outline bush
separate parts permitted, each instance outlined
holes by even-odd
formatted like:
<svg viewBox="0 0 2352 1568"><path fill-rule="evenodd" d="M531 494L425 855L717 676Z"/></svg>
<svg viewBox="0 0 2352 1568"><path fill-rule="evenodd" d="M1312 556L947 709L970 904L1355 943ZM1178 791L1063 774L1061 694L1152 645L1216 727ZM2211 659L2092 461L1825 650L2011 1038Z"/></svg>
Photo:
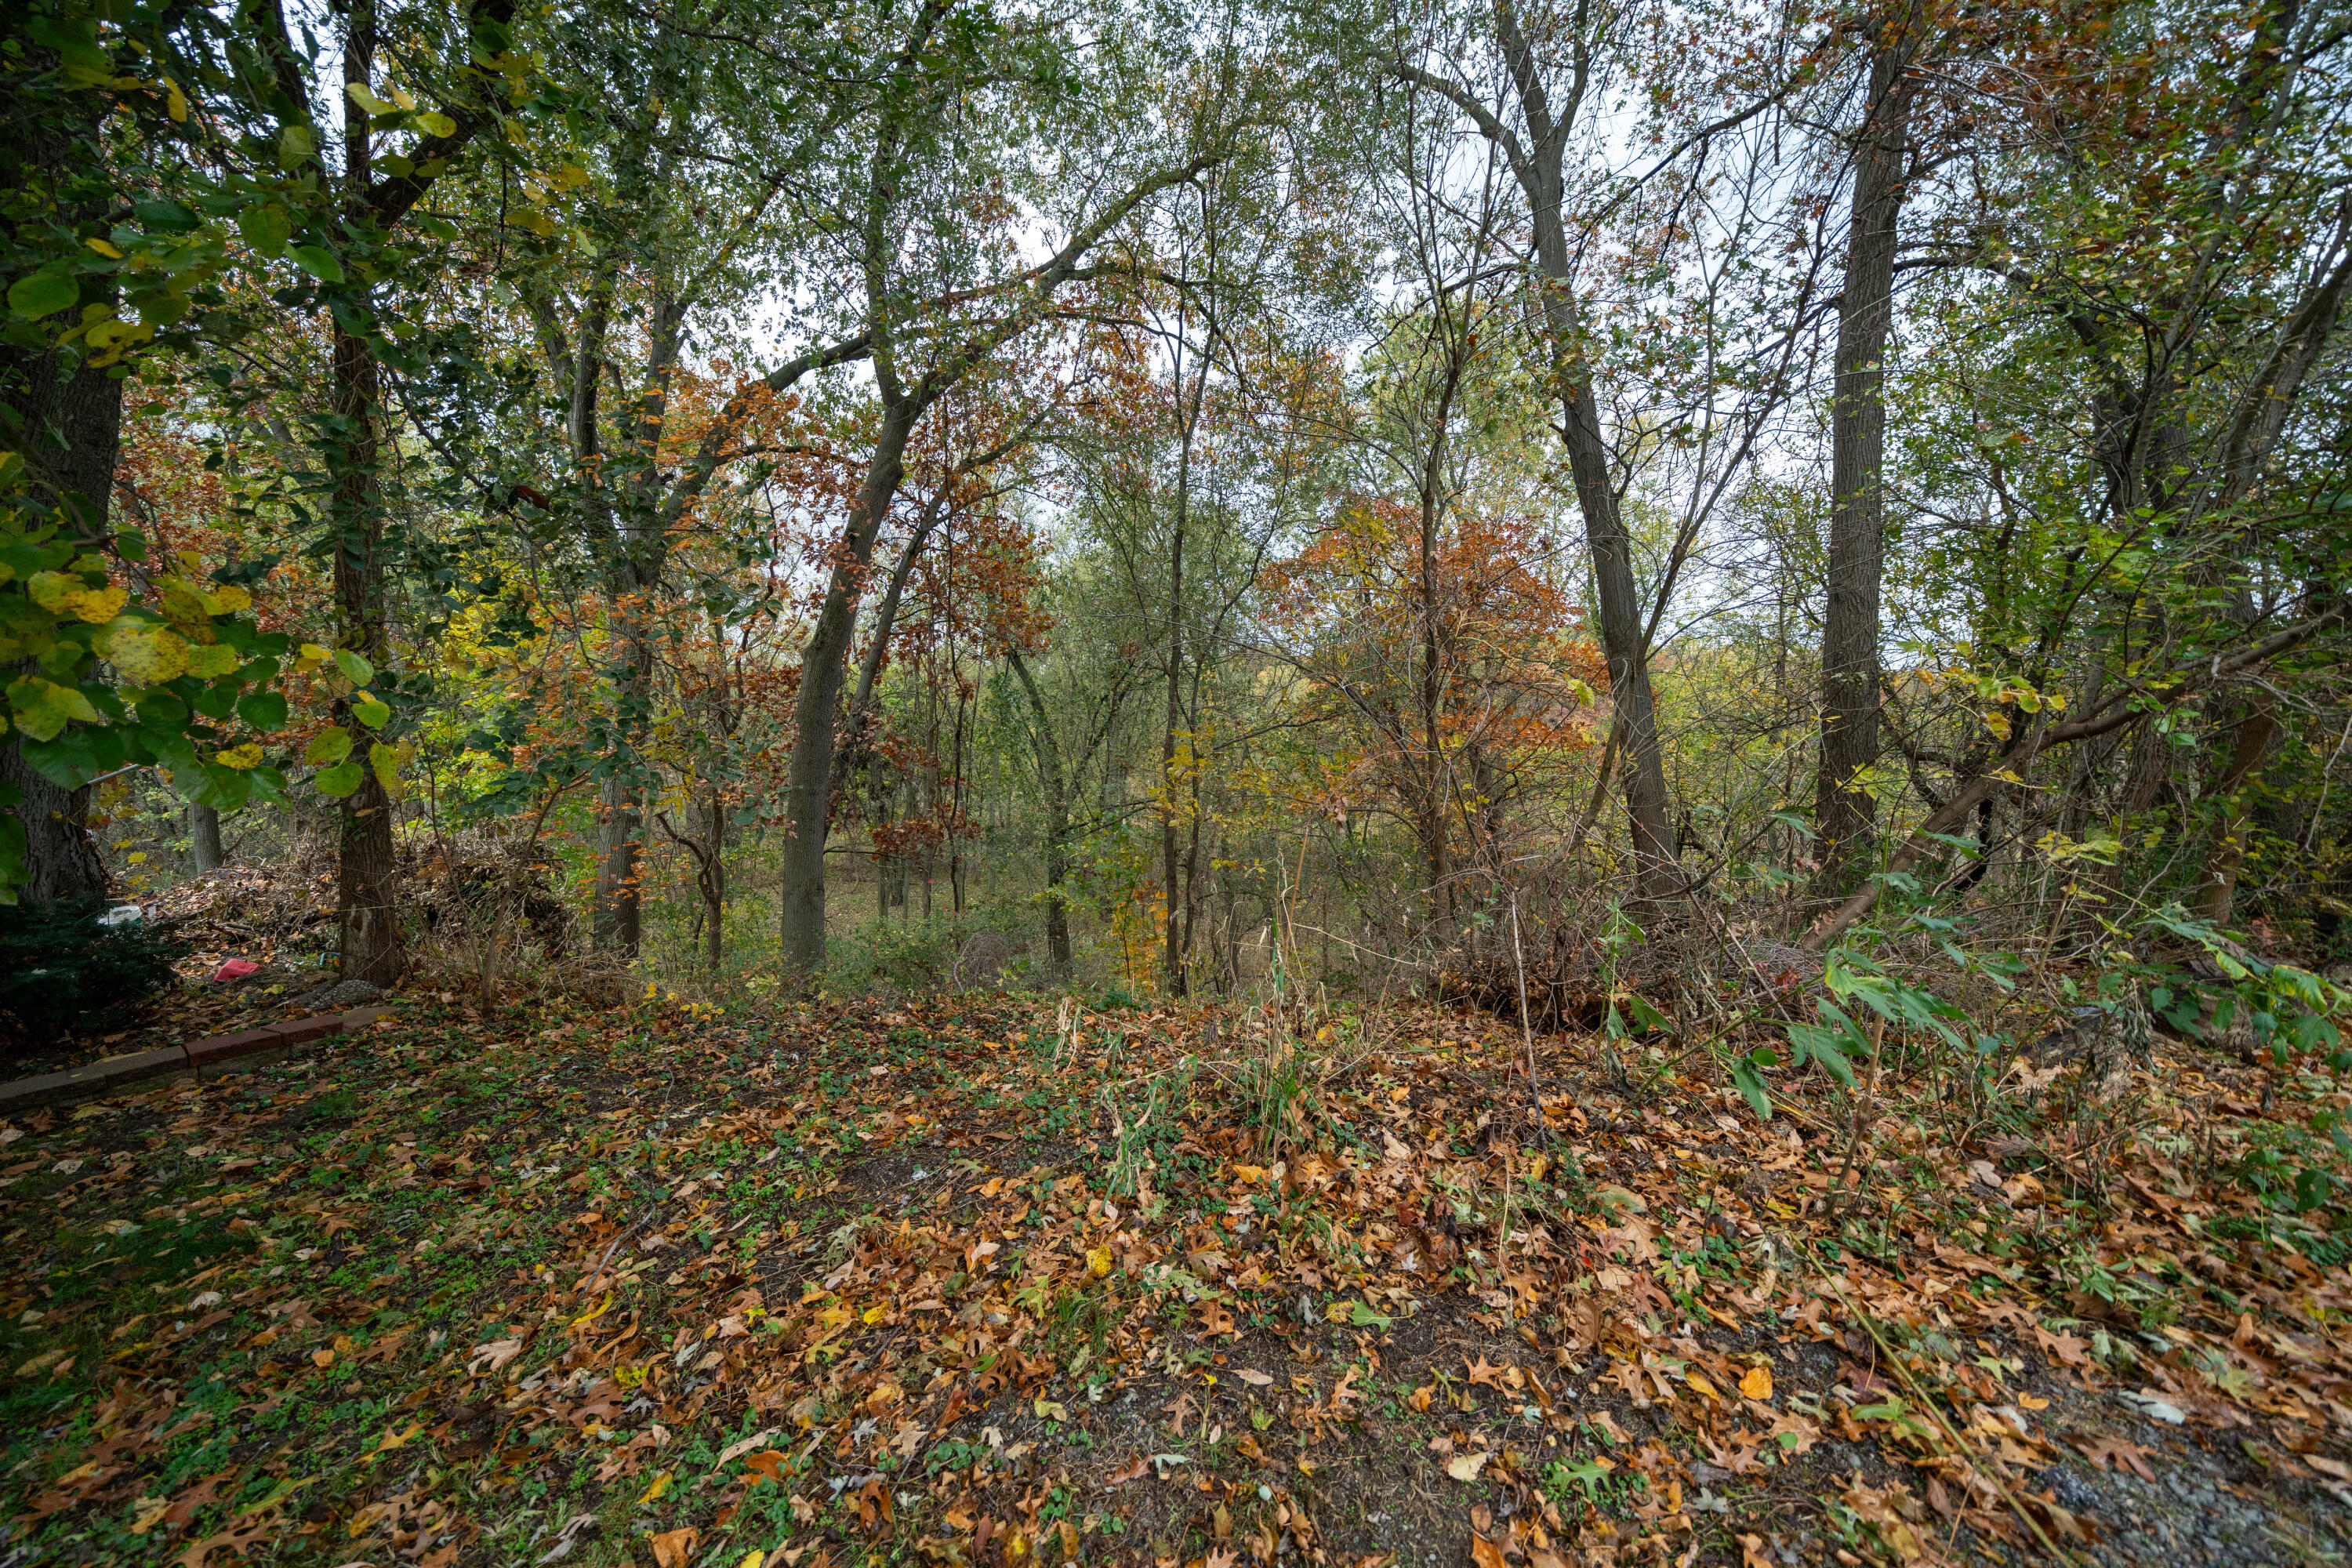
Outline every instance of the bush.
<svg viewBox="0 0 2352 1568"><path fill-rule="evenodd" d="M44 1049L72 1035L101 1032L127 1022L153 994L176 982L173 963L185 950L142 921L107 927L99 923L107 900L92 899L40 906L26 904L0 908L0 1027L16 1048Z"/></svg>

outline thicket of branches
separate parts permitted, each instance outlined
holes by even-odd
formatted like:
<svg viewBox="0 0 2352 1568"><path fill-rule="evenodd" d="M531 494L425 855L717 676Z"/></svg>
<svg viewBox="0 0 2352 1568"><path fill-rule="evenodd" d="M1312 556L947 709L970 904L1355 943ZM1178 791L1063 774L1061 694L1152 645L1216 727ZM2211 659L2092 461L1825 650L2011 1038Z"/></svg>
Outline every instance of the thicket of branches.
<svg viewBox="0 0 2352 1568"><path fill-rule="evenodd" d="M1501 1006L1633 1028L1656 1006L1721 1012L1723 986L1672 980L1677 952L1769 987L1837 944L2000 964L2138 963L2165 942L2320 969L2344 956L2352 712L2342 679L2352 512L2342 310L2352 278L2351 42L2336 13L2294 0L1780 5L1739 0L1256 7L932 0L784 15L736 0L518 12L499 0L344 0L315 34L270 6L212 9L19 0L6 27L2 656L10 663L0 879L39 904L308 848L334 868L332 946L347 975L392 984L433 952L403 879L486 855L573 900L607 961L742 984L951 984L1025 973L1170 994L1260 987L1296 955L1369 995L1455 986Z"/></svg>

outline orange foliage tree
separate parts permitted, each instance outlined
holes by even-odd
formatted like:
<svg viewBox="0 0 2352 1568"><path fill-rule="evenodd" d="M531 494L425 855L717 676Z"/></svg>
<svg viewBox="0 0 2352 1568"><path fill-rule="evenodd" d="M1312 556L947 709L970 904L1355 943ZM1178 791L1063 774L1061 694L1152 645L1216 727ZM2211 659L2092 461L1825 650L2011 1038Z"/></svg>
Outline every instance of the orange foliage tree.
<svg viewBox="0 0 2352 1568"><path fill-rule="evenodd" d="M1307 688L1303 715L1333 735L1315 803L1344 825L1349 817L1389 817L1410 833L1426 874L1432 921L1451 919L1464 876L1496 873L1511 806L1549 789L1591 746L1595 693L1606 685L1606 661L1583 628L1583 613L1538 565L1548 550L1538 526L1525 520L1454 508L1424 571L1420 516L1413 507L1376 496L1345 495L1306 550L1268 568L1270 616Z"/></svg>

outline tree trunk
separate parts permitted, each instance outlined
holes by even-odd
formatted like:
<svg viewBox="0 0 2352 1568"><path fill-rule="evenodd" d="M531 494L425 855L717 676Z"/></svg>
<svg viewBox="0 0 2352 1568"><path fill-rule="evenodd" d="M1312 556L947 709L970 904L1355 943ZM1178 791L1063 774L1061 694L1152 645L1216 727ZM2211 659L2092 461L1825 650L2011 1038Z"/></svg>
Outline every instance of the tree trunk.
<svg viewBox="0 0 2352 1568"><path fill-rule="evenodd" d="M639 954L642 938L642 892L645 830L644 791L634 739L646 733L653 656L642 626L643 593L625 587L613 597L614 628L625 663L620 686L615 723L619 748L626 753L625 761L600 783L597 866L591 935L596 949L633 963Z"/></svg>
<svg viewBox="0 0 2352 1568"><path fill-rule="evenodd" d="M226 858L222 842L220 816L215 807L199 803L191 803L187 809L192 845L193 869L200 875L222 867Z"/></svg>
<svg viewBox="0 0 2352 1568"><path fill-rule="evenodd" d="M1871 836L1875 816L1871 797L1856 778L1879 757L1881 595L1885 544L1883 468L1885 441L1884 360L1893 321L1893 287L1910 108L1916 89L1905 72L1910 51L1902 39L1888 38L1874 53L1864 123L1856 150L1850 232L1834 368L1832 499L1822 658L1822 695L1815 819L1822 865L1816 889L1826 896L1843 896L1855 873L1854 848Z"/></svg>
<svg viewBox="0 0 2352 1568"><path fill-rule="evenodd" d="M123 382L84 365L60 375L63 365L56 352L34 354L0 343L0 395L9 405L12 444L21 444L37 497L54 507L67 536L94 547L111 537L110 511L113 477L119 455ZM22 762L14 732L0 743L0 783L16 784L23 798L10 809L25 828L25 882L19 895L39 904L98 896L106 892L109 878L87 827L89 788L63 789ZM14 677L0 671L0 685Z"/></svg>
<svg viewBox="0 0 2352 1568"><path fill-rule="evenodd" d="M870 563L879 530L903 477L906 443L923 408L902 396L886 406L875 449L844 544L844 556L833 568L825 596L803 653L794 742L790 758L787 789L788 837L783 850L780 932L782 962L789 972L809 975L823 966L825 952L824 864L836 723L854 627L856 585Z"/></svg>
<svg viewBox="0 0 2352 1568"><path fill-rule="evenodd" d="M1046 843L1045 932L1050 962L1058 973L1067 975L1072 963L1067 911L1061 890L1066 878L1069 800L1068 775L1043 697L1017 647L1007 649L1007 663L1023 689L1035 721L1034 742L1047 797Z"/></svg>
<svg viewBox="0 0 2352 1568"><path fill-rule="evenodd" d="M22 762L14 735L0 746L0 784L15 784L23 797L12 809L25 827L26 880L16 889L20 897L41 905L102 895L108 888L108 876L86 822L90 789L64 790Z"/></svg>
<svg viewBox="0 0 2352 1568"><path fill-rule="evenodd" d="M1577 103L1572 100L1563 120L1554 122L1534 49L1520 29L1514 9L1504 4L1496 12L1507 64L1517 89L1531 144L1514 164L1528 204L1539 270L1542 308L1563 416L1561 432L1586 531L1616 722L1622 726L1622 777L1635 868L1634 901L1649 907L1680 895L1685 881L1672 849L1667 803L1641 598L1633 576L1630 537L1622 520L1599 416L1589 347L1575 289L1574 262L1564 223L1563 154Z"/></svg>
<svg viewBox="0 0 2352 1568"><path fill-rule="evenodd" d="M2241 720L2230 764L2207 790L2207 797L2223 801L2221 820L2200 877L2194 909L2200 917L2216 927L2226 923L2231 917L2238 873L2243 862L2248 814L2241 793L2260 767L2278 728L2275 701L2265 689L2250 701Z"/></svg>
<svg viewBox="0 0 2352 1568"><path fill-rule="evenodd" d="M331 409L339 427L331 465L336 474L331 510L334 589L342 647L356 652L380 671L390 663L381 556L383 529L378 484L380 371L368 341L331 325ZM396 866L392 802L371 764L359 789L341 802L338 875L341 972L343 977L387 986L397 981L405 964L394 909ZM372 171L367 112L347 99L345 106L345 181L352 208L363 207ZM371 79L375 41L374 10L369 0L356 0L347 14L343 76L347 83L363 84ZM353 756L366 759L379 736L354 718L349 700L337 700L334 714L352 739Z"/></svg>
<svg viewBox="0 0 2352 1568"><path fill-rule="evenodd" d="M1190 429L1188 426L1178 488L1178 500L1170 560L1169 592L1170 635L1165 709L1160 763L1164 938L1163 980L1170 996L1183 996L1186 988L1177 912L1178 885L1178 837L1175 815L1176 794L1175 767L1176 737L1181 715L1181 675L1182 660L1183 551L1187 528L1186 505L1190 452Z"/></svg>

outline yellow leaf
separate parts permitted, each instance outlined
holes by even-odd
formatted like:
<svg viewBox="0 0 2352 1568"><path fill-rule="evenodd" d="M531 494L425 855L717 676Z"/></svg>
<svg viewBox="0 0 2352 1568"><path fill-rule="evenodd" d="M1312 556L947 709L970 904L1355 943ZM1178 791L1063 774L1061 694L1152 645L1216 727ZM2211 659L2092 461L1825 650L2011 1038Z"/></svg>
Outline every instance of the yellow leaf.
<svg viewBox="0 0 2352 1568"><path fill-rule="evenodd" d="M257 742L249 742L234 748L221 751L215 757L215 763L222 766L240 770L251 769L259 765L264 758L263 747Z"/></svg>
<svg viewBox="0 0 2352 1568"><path fill-rule="evenodd" d="M1097 1247L1088 1250L1086 1255L1089 1274L1092 1278L1100 1279L1108 1276L1112 1267L1113 1256L1108 1247Z"/></svg>
<svg viewBox="0 0 2352 1568"><path fill-rule="evenodd" d="M658 1474L648 1487L636 1500L639 1507L658 1500L668 1490L673 1479L673 1471L664 1470Z"/></svg>
<svg viewBox="0 0 2352 1568"><path fill-rule="evenodd" d="M35 574L26 581L26 591L37 605L53 613L63 613L68 597L85 591L87 587L78 577L54 571L42 571Z"/></svg>
<svg viewBox="0 0 2352 1568"><path fill-rule="evenodd" d="M190 648L186 641L173 631L137 621L119 621L107 638L107 656L126 681L137 686L161 685L184 673L188 666Z"/></svg>
<svg viewBox="0 0 2352 1568"><path fill-rule="evenodd" d="M174 123L185 121L189 110L188 100L184 91L173 78L166 78L162 80L167 95L167 112Z"/></svg>
<svg viewBox="0 0 2352 1568"><path fill-rule="evenodd" d="M1742 1395L1749 1400L1760 1402L1769 1401L1773 1394L1773 1383L1769 1368L1760 1364L1751 1368L1742 1378L1739 1386Z"/></svg>
<svg viewBox="0 0 2352 1568"><path fill-rule="evenodd" d="M121 259L123 254L121 250L107 241L97 237L87 237L84 242L87 247L100 255L110 258Z"/></svg>
<svg viewBox="0 0 2352 1568"><path fill-rule="evenodd" d="M861 1321L869 1326L879 1324L885 1315L886 1310L882 1305L878 1304L866 1310Z"/></svg>
<svg viewBox="0 0 2352 1568"><path fill-rule="evenodd" d="M250 592L240 585L224 584L213 589L205 595L215 614L232 614L250 607L252 601Z"/></svg>
<svg viewBox="0 0 2352 1568"><path fill-rule="evenodd" d="M127 589L117 585L109 586L68 595L65 605L83 622L94 625L105 625L120 614L128 598Z"/></svg>
<svg viewBox="0 0 2352 1568"><path fill-rule="evenodd" d="M1692 1389L1705 1396L1720 1402L1721 1396L1711 1382L1699 1373L1694 1370L1685 1373L1685 1383Z"/></svg>
<svg viewBox="0 0 2352 1568"><path fill-rule="evenodd" d="M212 644L205 647L192 647L189 650L187 665L188 673L207 679L228 674L236 668L240 661L235 649L224 644Z"/></svg>

